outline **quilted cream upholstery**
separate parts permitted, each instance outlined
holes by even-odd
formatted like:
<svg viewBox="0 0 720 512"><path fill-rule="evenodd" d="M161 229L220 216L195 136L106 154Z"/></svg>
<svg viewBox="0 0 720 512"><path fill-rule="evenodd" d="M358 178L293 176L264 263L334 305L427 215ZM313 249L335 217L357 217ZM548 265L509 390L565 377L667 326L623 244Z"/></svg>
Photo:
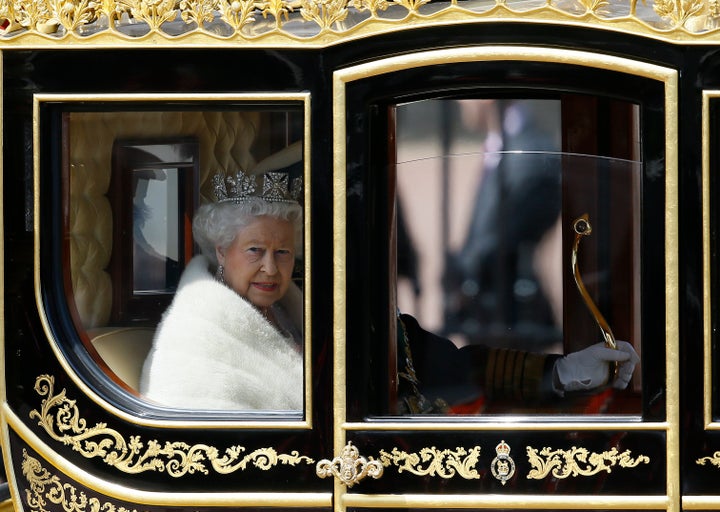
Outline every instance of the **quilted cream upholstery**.
<svg viewBox="0 0 720 512"><path fill-rule="evenodd" d="M132 327L108 328L103 328L90 330L88 333L92 341L93 346L99 355L108 365L115 374L134 390L138 390L143 363L151 347L155 329L147 328Z"/></svg>
<svg viewBox="0 0 720 512"><path fill-rule="evenodd" d="M257 113L220 112L120 112L116 113L70 113L70 150L71 174L70 179L69 240L72 283L75 305L84 328L88 329L107 325L111 312L112 284L107 269L112 249L112 214L107 194L110 181L113 141L118 138L158 138L188 136L198 136L200 147L200 202L210 198L212 191L209 177L220 169L251 168L255 162L251 150L260 119Z"/></svg>
<svg viewBox="0 0 720 512"><path fill-rule="evenodd" d="M82 164L71 165L69 220L69 231L68 235L71 266L71 279L75 304L82 322L85 328L103 325L108 321L110 314L112 287L110 277L105 270L109 262L112 246L112 215L108 199L104 194L108 189L109 173L93 173L90 168Z"/></svg>

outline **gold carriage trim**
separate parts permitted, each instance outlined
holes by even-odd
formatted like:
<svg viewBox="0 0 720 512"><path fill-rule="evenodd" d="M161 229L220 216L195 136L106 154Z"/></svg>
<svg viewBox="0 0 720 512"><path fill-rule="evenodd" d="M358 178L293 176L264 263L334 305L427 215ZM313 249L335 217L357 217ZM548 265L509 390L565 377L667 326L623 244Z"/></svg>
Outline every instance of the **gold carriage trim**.
<svg viewBox="0 0 720 512"><path fill-rule="evenodd" d="M715 451L712 456L702 457L696 460L696 464L701 465L705 465L707 462L717 467L720 467L720 451Z"/></svg>
<svg viewBox="0 0 720 512"><path fill-rule="evenodd" d="M642 463L646 464L650 462L649 456L641 455L633 458L629 449L621 453L616 448L600 453L592 453L584 448L573 447L568 450L554 449L547 447L543 448L539 453L537 449L527 446L528 461L533 468L529 472L526 478L540 480L551 474L556 478L561 479L579 476L591 476L603 471L610 473L613 467L632 468Z"/></svg>
<svg viewBox="0 0 720 512"><path fill-rule="evenodd" d="M325 459L320 460L316 467L316 474L321 478L334 477L339 480L349 488L368 477L375 479L379 479L383 474L384 468L380 461L376 460L371 457L368 459L360 455L359 450L350 441L344 448L340 456L336 457L331 460Z"/></svg>
<svg viewBox="0 0 720 512"><path fill-rule="evenodd" d="M85 492L77 490L74 486L68 483L63 483L58 476L52 474L36 459L28 455L27 451L23 449L22 473L29 483L29 487L25 489L25 501L30 510L37 512L47 512L48 502L61 506L63 511L84 512L102 511L107 512L138 512L134 509L130 509L107 502L101 502L97 497L88 497Z"/></svg>
<svg viewBox="0 0 720 512"><path fill-rule="evenodd" d="M246 454L246 448L238 445L227 448L222 454L215 446L201 444L191 445L180 441L162 443L156 440L143 442L140 436L130 436L128 442L122 434L103 423L88 428L86 420L82 418L74 400L67 398L65 389L55 395L54 388L54 376L42 375L36 379L34 390L41 396L47 396L41 401L40 411L32 410L29 414L30 419L38 419L38 423L48 434L53 439L71 447L86 458L101 458L103 462L123 472L134 474L150 471L165 472L174 477L198 473L209 474L209 468L220 474L228 474L253 466L266 472L279 464L285 465L314 464L314 460L295 451L288 454L279 453L273 448L260 448Z"/></svg>
<svg viewBox="0 0 720 512"><path fill-rule="evenodd" d="M560 0L383 0L0 0L0 41L16 41L33 45L54 42L65 44L115 45L135 42L155 45L164 40L173 44L229 44L293 45L299 41L322 46L353 38L427 25L452 24L461 21L542 21L550 23L602 28L673 41L720 39L720 3L715 0L581 0L571 2Z"/></svg>
<svg viewBox="0 0 720 512"><path fill-rule="evenodd" d="M449 479L457 475L465 479L480 479L480 474L475 468L479 458L481 449L478 445L468 450L462 447L458 447L454 450L446 449L440 450L435 447L425 448L416 453L408 453L394 447L390 453L381 450L379 459L385 467L396 466L399 473L406 471L419 476L438 476L442 478Z"/></svg>

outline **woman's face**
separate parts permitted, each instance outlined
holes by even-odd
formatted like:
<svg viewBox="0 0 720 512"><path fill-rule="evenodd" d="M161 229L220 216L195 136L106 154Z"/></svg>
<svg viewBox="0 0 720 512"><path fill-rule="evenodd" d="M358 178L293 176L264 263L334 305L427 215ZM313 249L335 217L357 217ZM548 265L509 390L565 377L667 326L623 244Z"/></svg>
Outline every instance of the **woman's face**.
<svg viewBox="0 0 720 512"><path fill-rule="evenodd" d="M278 218L266 216L259 216L246 227L240 230L231 245L225 249L216 246L217 262L224 267L224 278L227 285L258 308L267 308L284 296L290 284L294 265L294 232L291 222Z"/></svg>

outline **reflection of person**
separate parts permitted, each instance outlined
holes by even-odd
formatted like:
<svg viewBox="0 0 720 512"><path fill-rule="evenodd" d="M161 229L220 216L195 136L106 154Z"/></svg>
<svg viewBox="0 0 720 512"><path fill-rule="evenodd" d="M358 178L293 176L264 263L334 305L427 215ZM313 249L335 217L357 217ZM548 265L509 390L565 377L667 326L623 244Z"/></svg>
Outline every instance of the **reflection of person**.
<svg viewBox="0 0 720 512"><path fill-rule="evenodd" d="M262 189L255 190L255 179L241 172L224 180L217 175L215 182L218 202L201 206L193 221L193 234L203 253L189 263L181 278L177 293L159 326L141 378L140 392L147 398L162 404L181 408L218 410L299 410L303 407L302 322L302 293L291 281L297 248L302 236L302 209L298 202L299 181L290 190L287 173L269 172L263 175Z"/></svg>
<svg viewBox="0 0 720 512"><path fill-rule="evenodd" d="M475 404L485 399L518 400L530 405L536 402L574 392L592 392L608 384L617 389L624 389L629 383L639 359L631 344L623 341L617 341L617 349L606 348L603 343L597 343L577 352L566 355L532 353L518 350L491 348L481 345L470 345L459 348L449 340L424 330L412 316L401 314L398 318L398 360L400 412L411 413L446 412L453 410L467 410L464 406ZM617 372L611 373L616 361L618 365Z"/></svg>
<svg viewBox="0 0 720 512"><path fill-rule="evenodd" d="M541 243L546 236L557 234L561 202L561 166L556 153L561 150L559 131L559 109L556 101L523 99L519 100L465 100L460 102L464 122L470 129L486 132L483 176L478 189L465 242L448 263L445 282L448 297L446 313L446 332L464 332L472 343L481 343L491 335L497 335L500 343L514 343L516 347L547 348L561 340L562 300L550 286L558 276L550 274L560 262L555 254L549 256L550 264L539 270L549 257L539 250L552 247Z"/></svg>
<svg viewBox="0 0 720 512"><path fill-rule="evenodd" d="M147 195L152 183L168 181L167 171L160 169L140 169L134 171L132 176L133 196L133 287L134 291L155 291L163 292L175 287L181 272L181 267L176 257L172 257L168 254L160 254L154 246L146 237L146 230L151 231L153 227L167 224L168 219L163 219L161 215L156 216L153 208L148 204Z"/></svg>

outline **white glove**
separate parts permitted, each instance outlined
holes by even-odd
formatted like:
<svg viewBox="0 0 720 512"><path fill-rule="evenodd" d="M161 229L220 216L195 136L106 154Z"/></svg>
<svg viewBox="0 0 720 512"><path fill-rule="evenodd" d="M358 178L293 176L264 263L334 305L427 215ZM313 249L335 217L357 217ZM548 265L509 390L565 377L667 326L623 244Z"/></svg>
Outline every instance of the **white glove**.
<svg viewBox="0 0 720 512"><path fill-rule="evenodd" d="M558 394L563 395L563 392L584 391L605 385L610 375L610 364L617 361L619 366L616 378L612 381L612 386L617 389L624 389L628 385L636 365L641 360L631 345L624 341L617 341L617 350L606 347L604 343L598 343L577 352L572 353L556 361L554 368L554 376L553 381Z"/></svg>

